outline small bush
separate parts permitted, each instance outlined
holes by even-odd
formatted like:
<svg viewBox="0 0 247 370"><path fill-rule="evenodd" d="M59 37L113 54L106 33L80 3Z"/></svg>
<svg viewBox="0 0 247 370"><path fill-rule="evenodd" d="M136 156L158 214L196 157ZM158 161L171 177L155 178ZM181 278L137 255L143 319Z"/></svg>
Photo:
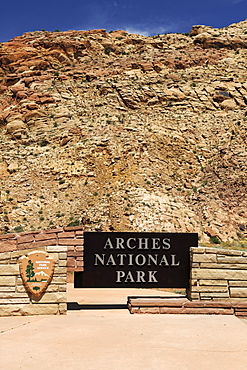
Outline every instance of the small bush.
<svg viewBox="0 0 247 370"><path fill-rule="evenodd" d="M67 226L79 226L80 225L80 221L78 219L76 220L75 220L69 223Z"/></svg>
<svg viewBox="0 0 247 370"><path fill-rule="evenodd" d="M110 47L105 47L104 51L105 53L105 54L109 55L111 51L112 51Z"/></svg>
<svg viewBox="0 0 247 370"><path fill-rule="evenodd" d="M242 233L238 231L237 230L236 234L240 240L241 238L242 240L243 236Z"/></svg>
<svg viewBox="0 0 247 370"><path fill-rule="evenodd" d="M217 236L211 236L210 239L210 243L215 244L220 244L221 242Z"/></svg>
<svg viewBox="0 0 247 370"><path fill-rule="evenodd" d="M18 233L25 231L24 230L23 228L20 224L18 227L17 225L14 229L15 232Z"/></svg>
<svg viewBox="0 0 247 370"><path fill-rule="evenodd" d="M47 140L44 139L40 141L39 144L41 147L47 146L49 143Z"/></svg>

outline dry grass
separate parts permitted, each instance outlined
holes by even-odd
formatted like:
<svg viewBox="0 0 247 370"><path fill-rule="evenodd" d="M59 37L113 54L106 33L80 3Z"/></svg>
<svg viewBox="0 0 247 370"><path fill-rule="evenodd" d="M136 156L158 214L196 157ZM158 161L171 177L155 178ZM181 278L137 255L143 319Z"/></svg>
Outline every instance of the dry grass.
<svg viewBox="0 0 247 370"><path fill-rule="evenodd" d="M212 248L221 249L238 250L243 251L247 251L247 239L243 238L242 238L238 240L223 242L218 243L220 244L208 243L200 243L199 246L202 247Z"/></svg>

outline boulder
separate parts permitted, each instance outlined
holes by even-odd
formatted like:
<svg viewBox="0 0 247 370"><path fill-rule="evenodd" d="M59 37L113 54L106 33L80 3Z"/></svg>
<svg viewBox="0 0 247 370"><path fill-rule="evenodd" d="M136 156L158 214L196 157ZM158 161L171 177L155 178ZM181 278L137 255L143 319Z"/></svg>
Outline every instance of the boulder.
<svg viewBox="0 0 247 370"><path fill-rule="evenodd" d="M18 170L19 164L18 166L18 161L15 161L11 162L8 166L8 168L7 168L9 172L13 172Z"/></svg>
<svg viewBox="0 0 247 370"><path fill-rule="evenodd" d="M7 88L7 87L1 84L0 85L0 94L2 94L6 92Z"/></svg>
<svg viewBox="0 0 247 370"><path fill-rule="evenodd" d="M39 110L31 109L31 111L26 113L24 116L25 123L26 122L30 122L28 121L33 120L47 116L46 115L46 114L43 110Z"/></svg>
<svg viewBox="0 0 247 370"><path fill-rule="evenodd" d="M18 131L18 132L23 131L26 129L26 125L22 120L18 119L15 120L10 122L6 125L7 133L12 134Z"/></svg>
<svg viewBox="0 0 247 370"><path fill-rule="evenodd" d="M12 111L10 111L9 114L6 115L5 119L7 123L11 123L12 121L21 120L22 122L22 115L19 113Z"/></svg>
<svg viewBox="0 0 247 370"><path fill-rule="evenodd" d="M190 36L195 36L197 35L205 32L213 30L211 26L199 25L195 25L192 28L191 32L190 30Z"/></svg>
<svg viewBox="0 0 247 370"><path fill-rule="evenodd" d="M238 106L234 99L225 99L224 101L220 103L221 108L225 109L226 110L236 109Z"/></svg>

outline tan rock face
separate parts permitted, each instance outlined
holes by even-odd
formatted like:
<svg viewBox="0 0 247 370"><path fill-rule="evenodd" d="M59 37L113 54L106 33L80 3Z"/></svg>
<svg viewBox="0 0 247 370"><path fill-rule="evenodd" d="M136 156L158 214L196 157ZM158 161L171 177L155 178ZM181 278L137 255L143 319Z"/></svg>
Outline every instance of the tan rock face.
<svg viewBox="0 0 247 370"><path fill-rule="evenodd" d="M223 240L244 236L247 225L246 200L246 112L247 108L246 59L246 21L219 30L204 26L194 26L190 34L169 34L150 37L128 34L122 30L108 33L104 30L56 32L35 32L24 34L4 44L0 51L1 70L0 133L1 156L0 161L1 197L0 232L54 227L82 223L87 230L198 232L202 242L214 237Z"/></svg>
<svg viewBox="0 0 247 370"><path fill-rule="evenodd" d="M247 37L245 33L247 21L244 21L219 30L211 27L199 26L194 26L189 34L194 37L194 42L196 45L200 44L204 48L224 48L237 50L235 49L240 48L247 48Z"/></svg>
<svg viewBox="0 0 247 370"><path fill-rule="evenodd" d="M227 99L223 101L220 105L222 108L227 110L231 109L235 109L237 108L237 104L234 99Z"/></svg>
<svg viewBox="0 0 247 370"><path fill-rule="evenodd" d="M23 121L19 120L15 119L17 120L14 120L10 122L6 125L7 133L12 134L16 132L17 131L22 131L26 128L26 124Z"/></svg>

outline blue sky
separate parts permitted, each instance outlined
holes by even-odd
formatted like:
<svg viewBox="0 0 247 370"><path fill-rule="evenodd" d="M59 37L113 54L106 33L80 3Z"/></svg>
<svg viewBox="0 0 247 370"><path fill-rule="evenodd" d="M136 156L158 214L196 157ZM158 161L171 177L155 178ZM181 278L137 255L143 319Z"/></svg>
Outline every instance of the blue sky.
<svg viewBox="0 0 247 370"><path fill-rule="evenodd" d="M112 30L121 29L134 33L139 33L147 36L160 33L175 32L189 32L192 26L196 24L201 24L210 25L214 27L223 27L233 23L247 19L247 0L153 0L149 1L145 0L68 0L1 0L0 42L6 41L25 32L44 29L51 31L57 29L64 31L73 29L78 30L85 30L99 28L104 28L108 31Z"/></svg>

